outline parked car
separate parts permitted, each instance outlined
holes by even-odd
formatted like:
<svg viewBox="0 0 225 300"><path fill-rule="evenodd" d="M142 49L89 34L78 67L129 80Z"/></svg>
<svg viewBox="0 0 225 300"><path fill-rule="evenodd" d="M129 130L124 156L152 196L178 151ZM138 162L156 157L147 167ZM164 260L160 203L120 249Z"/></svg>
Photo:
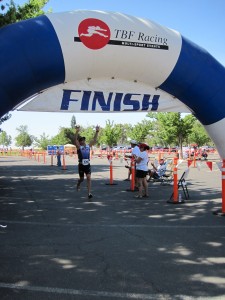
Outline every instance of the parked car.
<svg viewBox="0 0 225 300"><path fill-rule="evenodd" d="M125 146L124 149L127 150L131 150L133 148L130 146Z"/></svg>
<svg viewBox="0 0 225 300"><path fill-rule="evenodd" d="M117 151L124 150L124 146L114 146L112 149L112 151Z"/></svg>
<svg viewBox="0 0 225 300"><path fill-rule="evenodd" d="M101 150L107 150L108 146L103 146L102 145Z"/></svg>
<svg viewBox="0 0 225 300"><path fill-rule="evenodd" d="M172 147L171 150L171 152L177 152L179 148L177 147Z"/></svg>

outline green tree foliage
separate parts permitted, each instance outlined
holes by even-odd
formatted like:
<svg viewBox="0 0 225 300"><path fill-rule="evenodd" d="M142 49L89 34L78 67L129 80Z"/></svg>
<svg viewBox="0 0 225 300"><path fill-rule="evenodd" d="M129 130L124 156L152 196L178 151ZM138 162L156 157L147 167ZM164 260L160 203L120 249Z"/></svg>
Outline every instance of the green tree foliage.
<svg viewBox="0 0 225 300"><path fill-rule="evenodd" d="M82 128L80 132L81 137L82 136L85 136L86 140L86 143L88 143L93 139L95 132L95 127L97 126L89 126L86 128ZM98 140L97 143L98 145Z"/></svg>
<svg viewBox="0 0 225 300"><path fill-rule="evenodd" d="M0 145L4 146L2 147L7 147L11 145L12 141L12 139L10 135L6 135L8 134L4 131L3 130L0 134Z"/></svg>
<svg viewBox="0 0 225 300"><path fill-rule="evenodd" d="M16 1L10 0L0 0L1 1L0 22L0 27L20 21L35 17L36 17L45 13L43 9L45 5L50 1L48 0L30 0L21 6L16 4Z"/></svg>
<svg viewBox="0 0 225 300"><path fill-rule="evenodd" d="M7 1L5 0L0 0L0 10L3 11L6 9Z"/></svg>
<svg viewBox="0 0 225 300"><path fill-rule="evenodd" d="M189 139L189 143L196 143L199 147L205 145L212 143L212 141L204 128L200 122L196 119L193 125L192 131L188 138Z"/></svg>
<svg viewBox="0 0 225 300"><path fill-rule="evenodd" d="M129 134L130 134L129 137L138 141L139 142L144 142L149 134L150 131L153 127L152 122L148 120L145 119L141 122L140 122L133 127Z"/></svg>
<svg viewBox="0 0 225 300"><path fill-rule="evenodd" d="M145 142L152 146L158 145L163 146L177 146L188 145L191 143L195 143L200 146L206 144L213 145L213 143L207 134L204 128L198 120L190 114L182 118L180 113L149 113L148 116L151 120L144 119L143 121L133 126L129 124L115 124L107 119L106 126L100 130L97 142L97 146L101 144L107 145L111 147L115 145L124 145L128 144L130 139L134 139L140 142ZM18 146L28 146L32 144L33 140L35 141L35 146L46 150L47 145L57 145L74 144L74 134L75 136L74 128L60 128L58 134L50 139L44 132L39 139L32 136L27 133L27 127L24 125L25 129L20 127L20 135L16 138ZM81 125L80 135L86 137L86 142L89 143L93 138L95 130L95 126L82 127ZM26 140L25 137L30 138Z"/></svg>
<svg viewBox="0 0 225 300"><path fill-rule="evenodd" d="M117 144L124 145L128 143L128 137L131 136L132 128L131 124L118 124L119 127L120 125L121 130L121 134L118 141L117 140Z"/></svg>
<svg viewBox="0 0 225 300"><path fill-rule="evenodd" d="M28 134L28 127L26 125L22 125L18 128L15 129L19 132L19 135L15 137L16 142L16 146L21 147L24 151L24 147L28 147L31 146L32 142L33 142L34 138L33 136Z"/></svg>
<svg viewBox="0 0 225 300"><path fill-rule="evenodd" d="M73 115L71 119L71 127L73 130L76 126L76 119L74 115Z"/></svg>
<svg viewBox="0 0 225 300"><path fill-rule="evenodd" d="M40 137L40 139L36 138L34 139L35 141L34 145L36 146L34 147L37 147L41 149L46 150L48 145L50 145L51 139L47 136L46 135L44 132Z"/></svg>
<svg viewBox="0 0 225 300"><path fill-rule="evenodd" d="M52 138L50 142L52 146L53 145L64 145L70 143L70 144L74 144L74 133L72 129L68 128L60 128L60 130L58 134Z"/></svg>
<svg viewBox="0 0 225 300"><path fill-rule="evenodd" d="M154 133L157 137L163 144L165 146L174 145L172 144L179 145L181 148L183 144L188 138L188 137L192 131L193 124L196 119L193 115L187 115L183 118L181 117L181 113L177 113L169 112L167 113L150 113L149 112L148 117L155 119L156 121L154 129L155 131Z"/></svg>
<svg viewBox="0 0 225 300"><path fill-rule="evenodd" d="M103 144L109 145L111 148L113 145L117 145L117 143L120 138L122 133L121 126L117 124L118 125L114 125L114 122L112 122L109 120L107 120L106 123L106 125L104 129L102 129L102 132L100 138L100 142Z"/></svg>

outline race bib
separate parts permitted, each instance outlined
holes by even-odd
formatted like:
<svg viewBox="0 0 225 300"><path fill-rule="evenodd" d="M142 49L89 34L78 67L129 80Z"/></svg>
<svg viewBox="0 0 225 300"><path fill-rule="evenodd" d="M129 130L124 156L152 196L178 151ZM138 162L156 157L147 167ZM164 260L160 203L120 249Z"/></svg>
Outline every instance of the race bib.
<svg viewBox="0 0 225 300"><path fill-rule="evenodd" d="M88 165L89 163L89 159L82 159L82 164L84 165Z"/></svg>

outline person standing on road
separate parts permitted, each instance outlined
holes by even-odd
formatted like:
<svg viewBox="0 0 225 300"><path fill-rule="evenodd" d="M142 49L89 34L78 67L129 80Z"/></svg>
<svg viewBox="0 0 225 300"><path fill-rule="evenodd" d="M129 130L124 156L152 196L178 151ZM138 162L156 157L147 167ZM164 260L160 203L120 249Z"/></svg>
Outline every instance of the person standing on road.
<svg viewBox="0 0 225 300"><path fill-rule="evenodd" d="M140 145L139 143L140 153L138 157L137 155L135 159L136 163L136 176L138 183L138 189L139 191L137 196L134 196L137 198L148 197L148 184L146 176L147 176L148 172L148 164L149 160L147 151L145 150L149 150L149 146L143 143L141 143ZM144 189L144 193L143 195L143 191Z"/></svg>
<svg viewBox="0 0 225 300"><path fill-rule="evenodd" d="M79 178L77 184L77 192L78 190L79 192L81 183L84 181L84 175L85 173L87 179L88 199L90 200L93 196L91 192L91 174L90 155L91 147L96 143L98 134L100 129L100 128L97 124L95 134L93 138L88 145L87 143L86 145L86 138L81 136L79 136L80 126L76 126L75 139L75 144L77 148L78 160L78 168Z"/></svg>
<svg viewBox="0 0 225 300"><path fill-rule="evenodd" d="M131 145L131 155L125 155L125 158L130 158L134 160L136 156L137 157L140 153L140 150L138 146L138 144L136 140L132 140L130 141ZM124 167L128 169L128 175L127 179L124 180L126 181L130 181L131 171L131 166L127 165ZM136 179L136 176L135 178L135 189L138 190L138 183Z"/></svg>
<svg viewBox="0 0 225 300"><path fill-rule="evenodd" d="M57 147L56 152L57 162L57 166L60 167L61 167L61 152L58 146Z"/></svg>
<svg viewBox="0 0 225 300"><path fill-rule="evenodd" d="M138 157L140 156L140 149L136 140L132 140L130 141L132 149L131 154L133 156L130 158L135 160ZM138 180L136 176L136 162L135 164L135 190L136 190L140 189L138 187ZM130 171L131 173L131 170Z"/></svg>

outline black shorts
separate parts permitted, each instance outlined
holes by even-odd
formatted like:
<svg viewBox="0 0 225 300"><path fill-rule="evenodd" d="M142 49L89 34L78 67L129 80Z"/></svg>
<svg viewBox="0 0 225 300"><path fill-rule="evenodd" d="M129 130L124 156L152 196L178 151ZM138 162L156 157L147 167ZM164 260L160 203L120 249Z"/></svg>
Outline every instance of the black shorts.
<svg viewBox="0 0 225 300"><path fill-rule="evenodd" d="M89 163L88 165L78 164L78 172L80 177L84 177L84 174L91 174L91 166Z"/></svg>
<svg viewBox="0 0 225 300"><path fill-rule="evenodd" d="M136 171L136 177L139 178L145 178L147 176L148 172L149 171L137 170Z"/></svg>

